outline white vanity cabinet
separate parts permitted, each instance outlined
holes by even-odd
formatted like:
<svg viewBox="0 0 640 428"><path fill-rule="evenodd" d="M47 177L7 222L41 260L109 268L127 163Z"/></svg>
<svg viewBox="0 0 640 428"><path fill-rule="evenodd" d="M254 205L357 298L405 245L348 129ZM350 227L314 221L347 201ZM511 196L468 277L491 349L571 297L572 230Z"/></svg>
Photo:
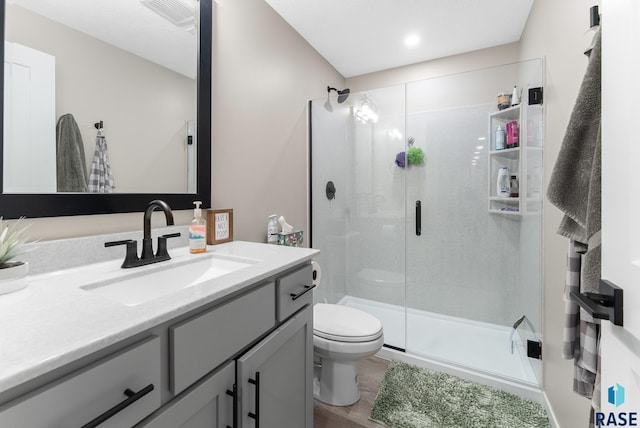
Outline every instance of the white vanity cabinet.
<svg viewBox="0 0 640 428"><path fill-rule="evenodd" d="M79 427L121 428L134 425L160 406L161 400L159 391L161 372L159 337L152 337L135 345L77 371L53 383L40 388L8 405L0 408L0 427L25 428Z"/></svg>

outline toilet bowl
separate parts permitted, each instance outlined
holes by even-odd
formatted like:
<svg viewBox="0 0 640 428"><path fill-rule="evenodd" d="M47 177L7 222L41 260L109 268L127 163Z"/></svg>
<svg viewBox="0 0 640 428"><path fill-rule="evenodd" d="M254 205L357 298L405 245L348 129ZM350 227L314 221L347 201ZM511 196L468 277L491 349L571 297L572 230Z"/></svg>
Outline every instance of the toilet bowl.
<svg viewBox="0 0 640 428"><path fill-rule="evenodd" d="M363 311L354 308L338 305L318 303L314 307L314 333L313 337L314 351L314 359L317 363L314 373L314 397L324 403L336 406L347 406L357 402L360 398L356 364L359 359L368 357L377 353L384 343L382 323L375 317Z"/></svg>

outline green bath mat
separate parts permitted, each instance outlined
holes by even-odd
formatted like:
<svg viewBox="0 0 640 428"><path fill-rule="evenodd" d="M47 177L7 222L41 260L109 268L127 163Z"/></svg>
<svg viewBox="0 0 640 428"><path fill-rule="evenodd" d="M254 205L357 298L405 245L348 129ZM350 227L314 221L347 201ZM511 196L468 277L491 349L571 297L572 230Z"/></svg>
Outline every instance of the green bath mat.
<svg viewBox="0 0 640 428"><path fill-rule="evenodd" d="M371 419L385 424L391 427L406 428L550 428L546 410L539 404L499 390L450 375L421 368L398 361L392 361L387 369L371 411Z"/></svg>

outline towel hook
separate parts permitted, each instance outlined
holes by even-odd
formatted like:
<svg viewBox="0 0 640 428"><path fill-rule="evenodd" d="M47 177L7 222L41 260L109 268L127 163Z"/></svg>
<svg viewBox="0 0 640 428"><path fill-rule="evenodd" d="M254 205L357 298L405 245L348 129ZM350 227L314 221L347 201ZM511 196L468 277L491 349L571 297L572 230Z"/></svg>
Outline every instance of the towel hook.
<svg viewBox="0 0 640 428"><path fill-rule="evenodd" d="M100 121L94 124L95 128L99 130L103 128L103 122L101 119Z"/></svg>

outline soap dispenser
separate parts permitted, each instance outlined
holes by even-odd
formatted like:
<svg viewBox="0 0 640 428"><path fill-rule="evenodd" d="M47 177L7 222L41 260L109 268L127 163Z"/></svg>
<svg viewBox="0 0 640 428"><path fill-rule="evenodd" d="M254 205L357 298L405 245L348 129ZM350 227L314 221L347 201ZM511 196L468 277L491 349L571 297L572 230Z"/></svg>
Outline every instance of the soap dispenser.
<svg viewBox="0 0 640 428"><path fill-rule="evenodd" d="M202 211L200 207L202 203L201 201L192 202L195 206L193 219L190 224L189 229L189 248L191 254L206 252L206 221L202 216Z"/></svg>
<svg viewBox="0 0 640 428"><path fill-rule="evenodd" d="M278 228L277 215L273 214L268 217L267 230L267 243L272 244L277 244L278 238Z"/></svg>

